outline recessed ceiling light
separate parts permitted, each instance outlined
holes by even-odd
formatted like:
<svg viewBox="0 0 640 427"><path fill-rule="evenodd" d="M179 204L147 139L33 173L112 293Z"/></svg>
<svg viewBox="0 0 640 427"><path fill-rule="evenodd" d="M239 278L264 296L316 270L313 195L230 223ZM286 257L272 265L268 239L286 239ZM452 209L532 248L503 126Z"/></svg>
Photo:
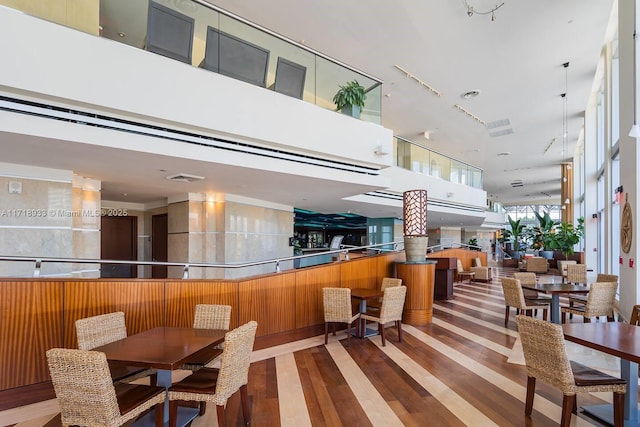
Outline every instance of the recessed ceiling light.
<svg viewBox="0 0 640 427"><path fill-rule="evenodd" d="M480 90L472 90L462 94L461 97L464 99L469 99L474 98L480 95Z"/></svg>
<svg viewBox="0 0 640 427"><path fill-rule="evenodd" d="M496 155L498 156L508 156L512 153L508 152L501 152Z"/></svg>
<svg viewBox="0 0 640 427"><path fill-rule="evenodd" d="M126 34L123 32L118 32L118 36L122 38L126 37Z"/></svg>

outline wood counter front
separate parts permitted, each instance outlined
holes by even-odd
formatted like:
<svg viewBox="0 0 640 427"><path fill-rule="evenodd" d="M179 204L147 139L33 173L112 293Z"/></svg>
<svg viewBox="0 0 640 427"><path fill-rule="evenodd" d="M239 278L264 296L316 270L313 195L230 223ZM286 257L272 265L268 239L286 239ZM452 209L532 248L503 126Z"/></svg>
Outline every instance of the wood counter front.
<svg viewBox="0 0 640 427"><path fill-rule="evenodd" d="M410 325L419 326L431 323L433 310L434 288L435 273L436 261L429 261L422 263L396 263L397 277L402 279L404 284L407 288L407 293L403 315L403 322Z"/></svg>

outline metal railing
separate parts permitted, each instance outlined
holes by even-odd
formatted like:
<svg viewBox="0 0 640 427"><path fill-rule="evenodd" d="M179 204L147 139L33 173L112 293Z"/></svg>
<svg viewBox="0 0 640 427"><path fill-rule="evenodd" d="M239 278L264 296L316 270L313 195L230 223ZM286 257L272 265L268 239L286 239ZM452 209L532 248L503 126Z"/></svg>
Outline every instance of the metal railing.
<svg viewBox="0 0 640 427"><path fill-rule="evenodd" d="M169 262L126 260L117 260L74 258L19 256L8 256L0 255L0 261L21 262L30 262L34 263L34 271L32 277L48 277L45 275L41 275L41 270L44 263L104 264L113 264L143 266L156 266L181 267L183 271L182 279L189 279L189 269L202 267L207 268L211 268L236 269L269 264L274 264L275 272L281 272L281 263L294 260L314 257L320 254L324 255L333 254L340 255L337 260L350 260L349 253L357 251L367 251L371 250L377 253L388 252L396 252L403 249L403 242L388 242L384 243L362 246L343 246L339 249L322 251L310 254L300 255L257 261L233 264L222 264L179 262ZM389 245L394 249L388 249Z"/></svg>
<svg viewBox="0 0 640 427"><path fill-rule="evenodd" d="M34 262L34 271L32 277L49 277L49 275L41 275L41 270L44 263L100 264L113 264L137 266L154 266L181 267L183 272L182 279L189 279L189 268L210 268L237 269L269 264L274 264L274 271L277 273L282 271L281 266L283 262L315 257L319 255L327 255L334 254L339 255L337 261L350 260L350 252L372 252L376 254L388 252L398 252L404 250L404 243L400 241L396 241L362 246L341 245L340 249L322 251L309 254L291 256L243 263L229 264L196 263L188 262L170 262L127 260L90 259L82 258L41 257L27 256L8 256L0 255L0 262ZM455 248L464 248L474 250L481 250L478 246L469 245L464 243L448 243L429 246L426 253L430 254L441 250Z"/></svg>

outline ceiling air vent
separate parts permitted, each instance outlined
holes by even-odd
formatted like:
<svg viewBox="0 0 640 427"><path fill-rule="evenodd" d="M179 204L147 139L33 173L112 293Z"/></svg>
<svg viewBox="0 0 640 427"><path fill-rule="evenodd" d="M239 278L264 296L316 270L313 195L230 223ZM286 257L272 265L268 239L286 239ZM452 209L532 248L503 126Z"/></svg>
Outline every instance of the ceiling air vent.
<svg viewBox="0 0 640 427"><path fill-rule="evenodd" d="M171 175L166 177L166 179L179 182L192 182L202 180L205 178L201 176L200 176L182 173L178 173L180 174Z"/></svg>
<svg viewBox="0 0 640 427"><path fill-rule="evenodd" d="M523 185L524 185L522 180L515 180L510 183L511 187L515 188L518 187L523 187Z"/></svg>

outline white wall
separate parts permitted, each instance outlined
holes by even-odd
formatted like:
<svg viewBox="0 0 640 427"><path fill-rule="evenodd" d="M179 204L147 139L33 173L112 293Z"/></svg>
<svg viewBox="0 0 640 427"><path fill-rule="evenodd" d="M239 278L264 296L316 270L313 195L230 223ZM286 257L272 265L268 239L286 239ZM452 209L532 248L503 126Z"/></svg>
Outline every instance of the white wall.
<svg viewBox="0 0 640 427"><path fill-rule="evenodd" d="M317 153L337 159L357 159L362 163L383 167L391 165L393 156L375 156L374 151L379 145L392 152L392 131L378 125L354 119L284 95L122 44L31 17L7 8L0 8L0 39L12 42L0 44L0 55L3 59L1 90L17 93L26 92L41 98L57 99L74 104L121 112L209 129L222 136L287 147L300 152Z"/></svg>

